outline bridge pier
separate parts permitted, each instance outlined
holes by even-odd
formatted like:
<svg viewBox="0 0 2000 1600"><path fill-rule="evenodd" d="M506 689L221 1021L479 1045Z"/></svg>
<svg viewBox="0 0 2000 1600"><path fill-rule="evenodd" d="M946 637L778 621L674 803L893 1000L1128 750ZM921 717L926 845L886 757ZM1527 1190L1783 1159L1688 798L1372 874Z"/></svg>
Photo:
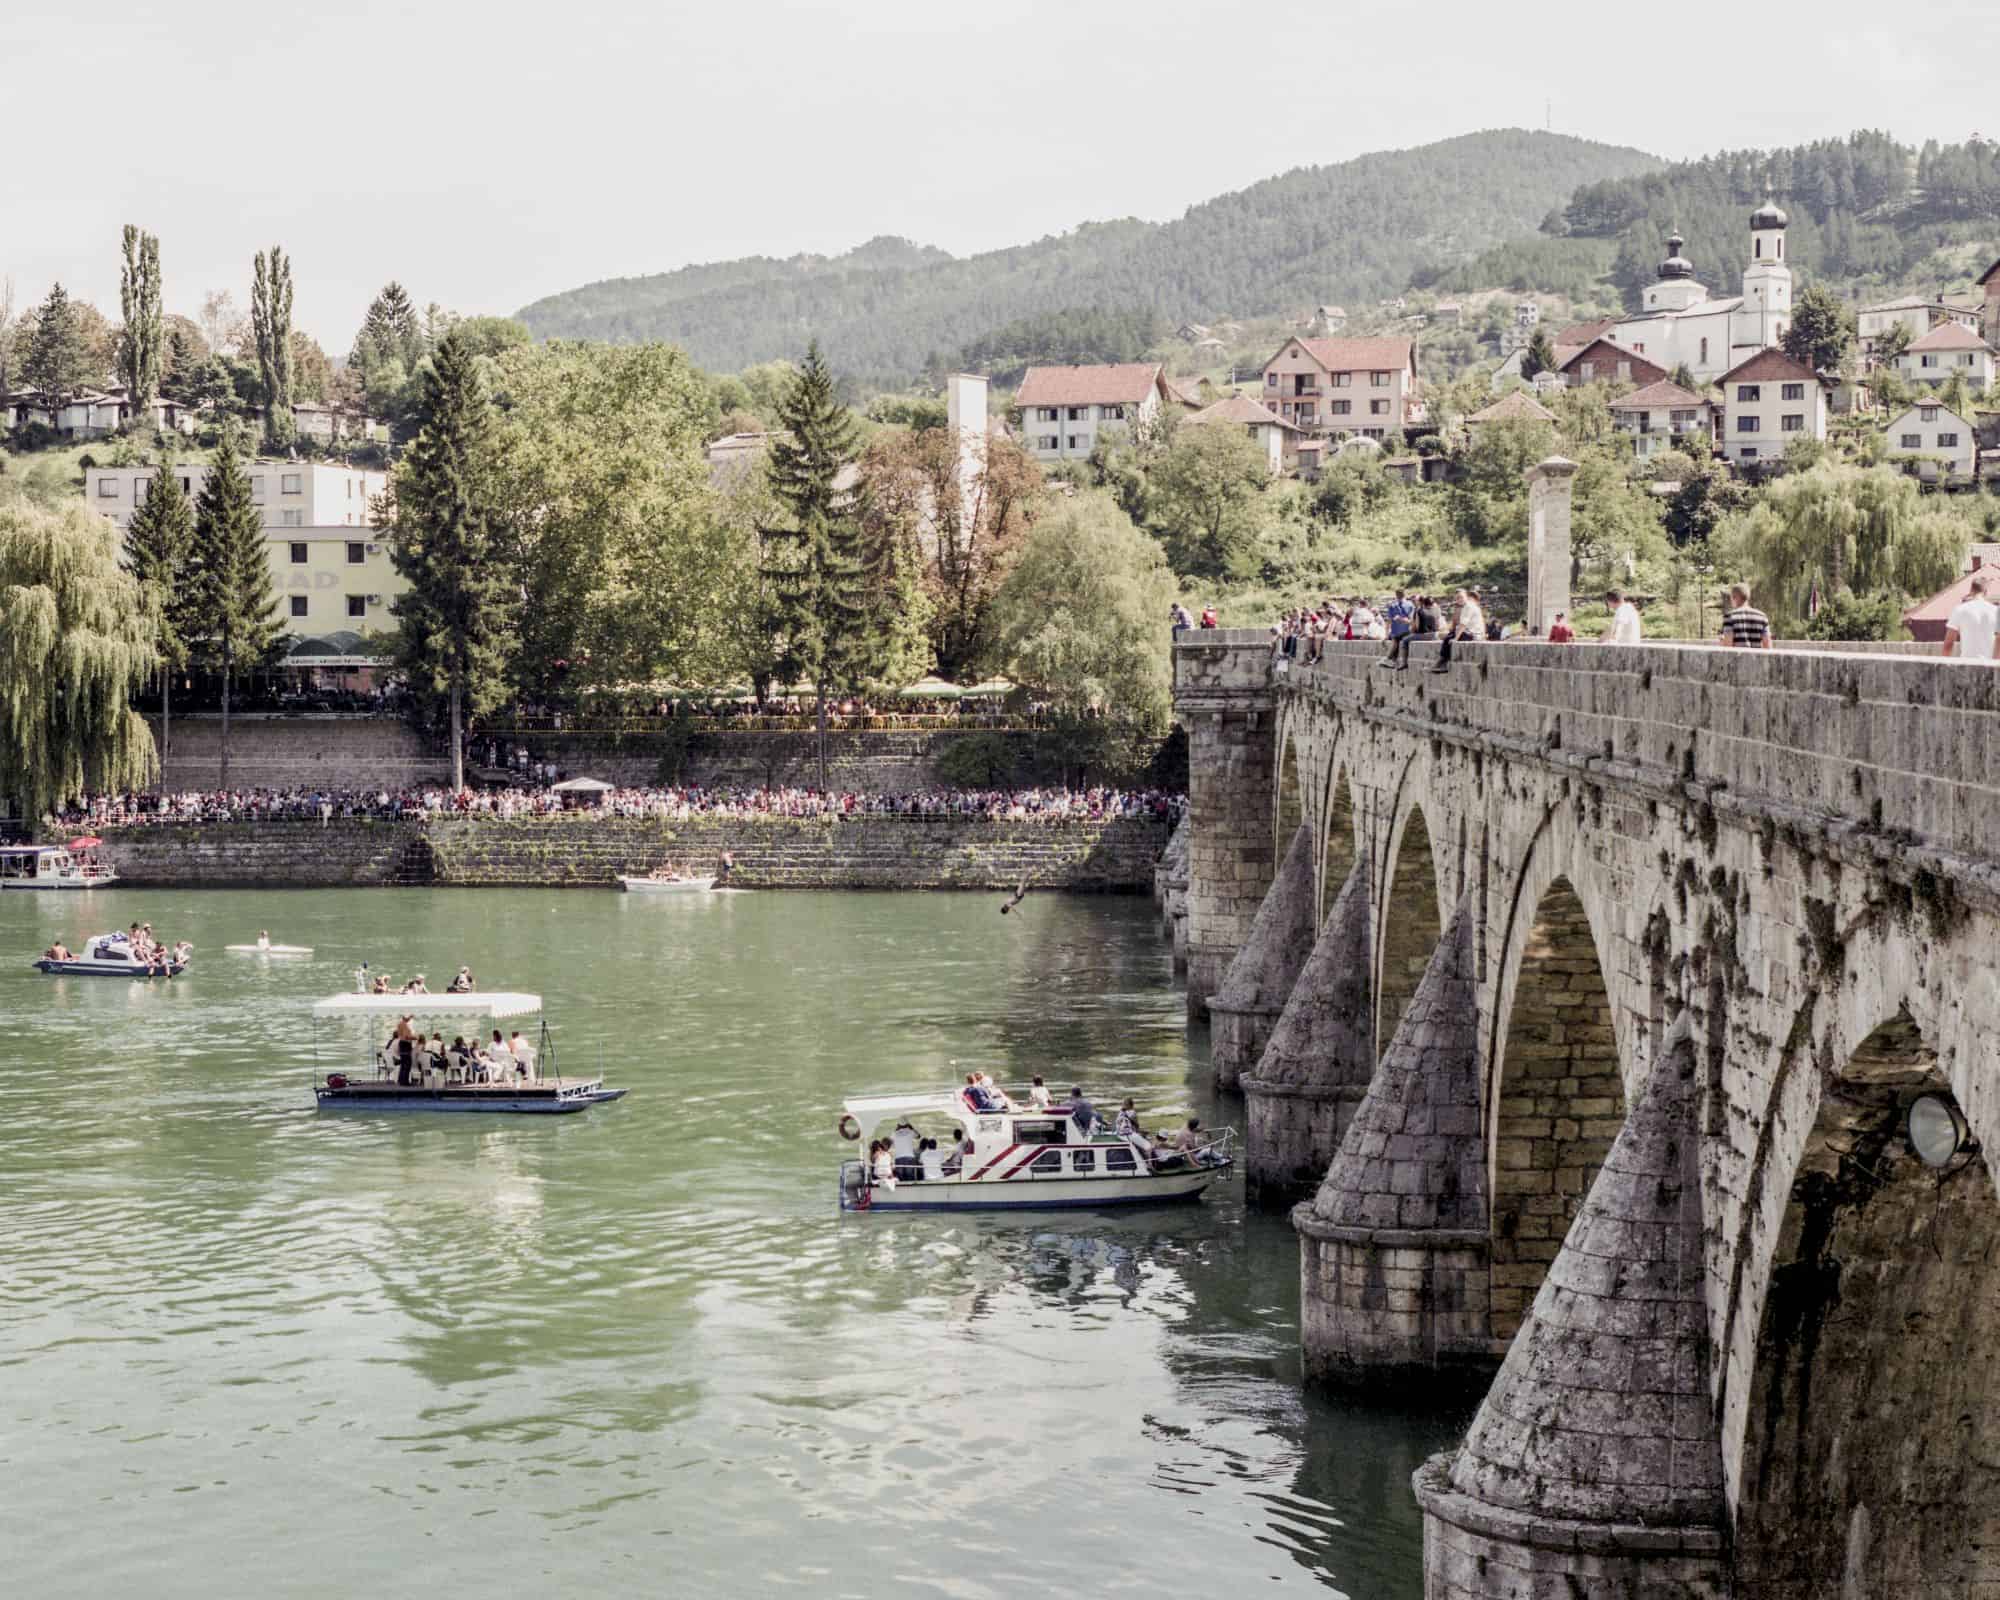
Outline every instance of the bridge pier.
<svg viewBox="0 0 2000 1600"><path fill-rule="evenodd" d="M1496 1596L1559 1594L1581 1600L1721 1600L1732 1592L1727 1548L1722 1456L1711 1396L1698 1155L1696 1058L1685 1011L1669 1047L1612 1148L1460 1450L1434 1457L1413 1478L1424 1516L1426 1600L1483 1600Z"/></svg>
<svg viewBox="0 0 2000 1600"><path fill-rule="evenodd" d="M1190 766L1186 936L1188 1016L1193 1022L1206 1018L1209 996L1219 988L1270 887L1275 867L1271 798L1274 791L1277 723L1268 642L1212 632L1183 633L1174 651L1176 711L1188 733Z"/></svg>
<svg viewBox="0 0 2000 1600"><path fill-rule="evenodd" d="M1486 1146L1482 1131L1474 945L1475 898L1467 894L1454 913L1315 1198L1291 1213L1301 1240L1301 1327L1307 1376L1336 1384L1393 1379L1434 1387L1441 1368L1483 1375L1492 1368Z"/></svg>
<svg viewBox="0 0 2000 1600"><path fill-rule="evenodd" d="M1292 1202L1310 1195L1328 1168L1365 1095L1375 1067L1373 1002L1369 984L1370 893L1368 860L1364 854L1349 871L1256 1066L1239 1084L1246 1100L1245 1177L1250 1197L1263 1203Z"/></svg>
<svg viewBox="0 0 2000 1600"><path fill-rule="evenodd" d="M1257 1064L1314 945L1315 898L1313 829L1303 822L1295 829L1276 877L1218 989L1208 1000L1211 1028L1211 1054L1218 1088L1236 1089L1244 1072Z"/></svg>

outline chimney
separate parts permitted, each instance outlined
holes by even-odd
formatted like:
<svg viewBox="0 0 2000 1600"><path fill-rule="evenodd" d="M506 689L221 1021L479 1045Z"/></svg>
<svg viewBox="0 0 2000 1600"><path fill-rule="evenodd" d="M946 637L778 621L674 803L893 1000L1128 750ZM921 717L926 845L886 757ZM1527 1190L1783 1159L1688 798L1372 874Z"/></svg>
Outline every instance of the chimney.
<svg viewBox="0 0 2000 1600"><path fill-rule="evenodd" d="M946 379L948 424L957 452L959 489L964 516L971 517L984 464L989 425L988 406L988 382L984 376L960 373Z"/></svg>

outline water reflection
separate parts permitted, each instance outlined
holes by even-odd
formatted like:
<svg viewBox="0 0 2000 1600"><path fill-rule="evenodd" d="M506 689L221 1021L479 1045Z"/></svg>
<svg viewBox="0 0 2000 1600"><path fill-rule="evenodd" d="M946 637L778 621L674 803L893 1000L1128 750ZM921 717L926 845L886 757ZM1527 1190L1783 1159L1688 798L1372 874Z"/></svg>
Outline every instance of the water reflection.
<svg viewBox="0 0 2000 1600"><path fill-rule="evenodd" d="M233 1588L303 1595L453 1593L479 1585L679 1589L1012 1596L1033 1588L1125 1590L1293 1580L1375 1600L1421 1593L1409 1471L1456 1426L1330 1406L1298 1390L1296 1248L1284 1220L1245 1211L1233 1186L1194 1206L1098 1217L841 1217L833 1202L840 1097L935 1085L956 1061L1137 1102L1150 1116L1230 1120L1200 1089L1150 902L1036 899L1004 922L984 896L739 896L724 901L537 892L142 895L113 890L89 908L105 928L138 915L191 936L205 955L174 985L60 984L0 969L0 1001L23 1026L0 1142L11 1189L0 1245L0 1366L7 1368L4 1456L25 1540L21 1593L212 1594L213 1578L174 1559L191 1527L231 1555ZM361 958L397 974L471 964L487 984L543 991L566 1065L603 1064L633 1097L581 1117L507 1123L317 1115L310 997L344 987ZM92 930L23 894L0 899L0 951ZM205 954L261 926L317 954L285 965ZM54 1537L89 1505L93 1540Z"/></svg>

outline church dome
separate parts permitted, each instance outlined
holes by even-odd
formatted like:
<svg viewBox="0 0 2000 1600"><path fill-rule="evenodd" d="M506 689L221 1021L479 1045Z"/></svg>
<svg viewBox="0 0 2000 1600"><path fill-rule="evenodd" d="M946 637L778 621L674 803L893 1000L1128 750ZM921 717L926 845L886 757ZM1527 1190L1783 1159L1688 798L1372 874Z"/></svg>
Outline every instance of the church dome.
<svg viewBox="0 0 2000 1600"><path fill-rule="evenodd" d="M1659 274L1660 280L1693 279L1695 267L1682 254L1685 244L1685 238L1675 231L1667 241L1669 255L1660 265Z"/></svg>
<svg viewBox="0 0 2000 1600"><path fill-rule="evenodd" d="M1788 226L1788 214L1772 202L1768 200L1754 212L1750 220L1750 225L1753 231L1760 231L1782 229Z"/></svg>

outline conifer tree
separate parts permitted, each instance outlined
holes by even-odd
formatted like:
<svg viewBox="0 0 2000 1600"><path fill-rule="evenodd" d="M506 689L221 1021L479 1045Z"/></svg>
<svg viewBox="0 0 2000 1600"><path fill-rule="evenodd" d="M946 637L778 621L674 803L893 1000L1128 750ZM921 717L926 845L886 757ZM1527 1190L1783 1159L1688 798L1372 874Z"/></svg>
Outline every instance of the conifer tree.
<svg viewBox="0 0 2000 1600"><path fill-rule="evenodd" d="M154 643L160 659L162 694L161 758L164 762L171 752L171 691L173 672L188 661L189 570L193 557L193 510L170 463L153 476L126 530L126 569L151 591L156 629Z"/></svg>
<svg viewBox="0 0 2000 1600"><path fill-rule="evenodd" d="M36 393L43 408L54 411L68 404L93 378L91 352L75 306L58 281L39 309L21 357L20 374L25 386Z"/></svg>
<svg viewBox="0 0 2000 1600"><path fill-rule="evenodd" d="M192 558L187 573L185 613L193 634L188 642L222 678L222 728L219 785L228 786L231 697L236 673L263 663L270 655L281 632L262 519L232 430L224 435L196 501Z"/></svg>
<svg viewBox="0 0 2000 1600"><path fill-rule="evenodd" d="M293 391L293 356L291 338L293 288L290 262L276 245L254 258L252 301L252 326L265 395L266 411L265 438L271 450L285 450L293 443L297 432L292 411Z"/></svg>
<svg viewBox="0 0 2000 1600"><path fill-rule="evenodd" d="M815 341L778 409L781 432L770 448L767 469L772 492L789 513L793 527L763 530L776 628L781 640L777 676L786 683L806 681L815 691L818 735L818 788L825 793L827 698L832 691L852 687L867 675L875 650L859 534L850 493L838 487L838 479L855 458L856 426L835 395L833 379Z"/></svg>
<svg viewBox="0 0 2000 1600"><path fill-rule="evenodd" d="M1543 372L1555 370L1556 360L1553 345L1546 330L1538 326L1530 338L1520 369L1523 378L1530 381Z"/></svg>
<svg viewBox="0 0 2000 1600"><path fill-rule="evenodd" d="M396 603L399 660L417 682L444 696L448 709L453 789L463 788L463 737L467 720L499 704L505 694L519 580L503 560L492 489L493 410L477 357L466 340L453 332L440 343L422 379L418 433L395 472L390 533L394 566L411 587Z"/></svg>
<svg viewBox="0 0 2000 1600"><path fill-rule="evenodd" d="M124 323L120 344L121 375L127 387L133 422L143 424L148 418L150 404L160 390L164 346L158 238L128 223L123 230L124 262L121 279L121 307Z"/></svg>
<svg viewBox="0 0 2000 1600"><path fill-rule="evenodd" d="M390 360L400 361L408 372L413 370L424 352L424 333L415 309L401 283L392 280L373 298L349 356L350 364L365 373Z"/></svg>

